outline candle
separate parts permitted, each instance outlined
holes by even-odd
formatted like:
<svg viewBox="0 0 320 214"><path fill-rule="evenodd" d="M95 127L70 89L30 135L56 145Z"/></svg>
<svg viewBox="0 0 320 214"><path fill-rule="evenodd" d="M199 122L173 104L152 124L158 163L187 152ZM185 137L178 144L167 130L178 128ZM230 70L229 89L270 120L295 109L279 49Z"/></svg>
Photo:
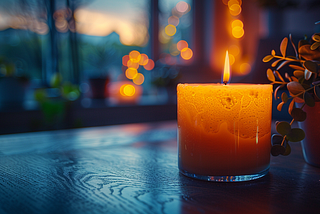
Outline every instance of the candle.
<svg viewBox="0 0 320 214"><path fill-rule="evenodd" d="M225 84L178 84L177 88L178 106L178 161L180 172L185 175L196 178L212 181L243 181L256 179L263 176L268 173L270 160L271 136L272 90L272 85L266 84L262 85L256 84L227 84L230 74L225 74L223 81ZM228 62L224 70L228 70Z"/></svg>

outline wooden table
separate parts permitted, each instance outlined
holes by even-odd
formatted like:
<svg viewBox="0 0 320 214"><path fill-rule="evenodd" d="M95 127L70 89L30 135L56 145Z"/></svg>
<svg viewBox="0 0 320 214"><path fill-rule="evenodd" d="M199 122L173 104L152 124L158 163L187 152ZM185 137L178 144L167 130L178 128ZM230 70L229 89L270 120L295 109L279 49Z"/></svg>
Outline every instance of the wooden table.
<svg viewBox="0 0 320 214"><path fill-rule="evenodd" d="M26 133L0 136L0 213L113 213L253 213L320 213L320 168L313 167L305 163L302 156L301 148L298 143L292 145L293 153L287 157L272 157L270 171L266 177L253 181L238 183L215 183L191 179L179 174L177 163L176 121L167 122L140 124L135 124L44 132Z"/></svg>

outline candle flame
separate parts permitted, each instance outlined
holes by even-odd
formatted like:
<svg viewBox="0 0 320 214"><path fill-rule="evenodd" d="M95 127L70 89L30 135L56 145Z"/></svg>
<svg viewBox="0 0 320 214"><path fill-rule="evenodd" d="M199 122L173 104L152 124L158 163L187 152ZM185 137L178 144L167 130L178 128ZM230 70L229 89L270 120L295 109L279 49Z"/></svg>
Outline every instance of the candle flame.
<svg viewBox="0 0 320 214"><path fill-rule="evenodd" d="M224 68L223 79L223 83L226 84L227 84L228 80L229 82L230 76L230 69L229 56L228 51L227 49L226 54Z"/></svg>

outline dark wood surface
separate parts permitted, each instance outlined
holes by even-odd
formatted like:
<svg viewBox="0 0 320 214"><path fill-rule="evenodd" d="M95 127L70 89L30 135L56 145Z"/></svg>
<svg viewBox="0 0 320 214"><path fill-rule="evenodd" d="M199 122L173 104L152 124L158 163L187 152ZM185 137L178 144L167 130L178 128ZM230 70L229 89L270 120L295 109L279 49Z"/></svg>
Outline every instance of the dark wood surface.
<svg viewBox="0 0 320 214"><path fill-rule="evenodd" d="M257 180L239 183L217 183L195 180L179 174L177 163L176 121L141 124L135 124L68 130L28 133L5 135L0 136L0 213L144 213L278 213L320 213L320 168L313 167L305 163L302 156L301 148L298 143L292 145L293 153L287 157L272 157L269 175Z"/></svg>

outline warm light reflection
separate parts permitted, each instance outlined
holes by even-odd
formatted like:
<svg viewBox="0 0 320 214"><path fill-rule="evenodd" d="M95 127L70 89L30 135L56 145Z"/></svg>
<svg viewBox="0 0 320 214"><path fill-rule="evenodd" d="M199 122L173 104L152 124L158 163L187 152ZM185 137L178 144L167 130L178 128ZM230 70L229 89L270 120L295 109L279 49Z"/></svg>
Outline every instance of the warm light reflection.
<svg viewBox="0 0 320 214"><path fill-rule="evenodd" d="M233 65L235 62L235 57L231 54L229 54L229 61L230 65Z"/></svg>
<svg viewBox="0 0 320 214"><path fill-rule="evenodd" d="M137 69L133 68L128 68L127 70L126 68L125 75L128 79L132 79L136 76L138 72Z"/></svg>
<svg viewBox="0 0 320 214"><path fill-rule="evenodd" d="M234 27L232 30L232 35L236 38L240 38L244 35L244 31L243 28L236 26L238 27Z"/></svg>
<svg viewBox="0 0 320 214"><path fill-rule="evenodd" d="M233 29L235 27L239 27L243 28L243 22L241 20L237 19L233 21L232 21L231 25Z"/></svg>
<svg viewBox="0 0 320 214"><path fill-rule="evenodd" d="M177 44L177 48L180 52L181 51L185 48L188 48L188 43L184 40L180 40Z"/></svg>
<svg viewBox="0 0 320 214"><path fill-rule="evenodd" d="M241 6L242 5L242 1L240 0L229 0L227 4L229 8L233 5L236 5L234 4Z"/></svg>
<svg viewBox="0 0 320 214"><path fill-rule="evenodd" d="M231 45L228 50L229 50L229 53L233 55L234 56L235 56L239 55L240 51L239 47L236 45Z"/></svg>
<svg viewBox="0 0 320 214"><path fill-rule="evenodd" d="M136 63L139 63L141 59L141 55L139 51L134 50L130 52L129 55L130 60L131 60Z"/></svg>
<svg viewBox="0 0 320 214"><path fill-rule="evenodd" d="M139 67L139 62L137 62L133 59L129 59L127 63L127 67L138 69Z"/></svg>
<svg viewBox="0 0 320 214"><path fill-rule="evenodd" d="M173 36L176 32L176 27L173 25L170 24L166 26L165 29L165 33L169 36Z"/></svg>
<svg viewBox="0 0 320 214"><path fill-rule="evenodd" d="M128 60L129 62L129 55L126 55L122 57L122 64L123 66L127 66Z"/></svg>
<svg viewBox="0 0 320 214"><path fill-rule="evenodd" d="M230 8L229 6L229 11L231 15L236 16L240 14L241 13L241 9L240 5L237 4L233 4Z"/></svg>
<svg viewBox="0 0 320 214"><path fill-rule="evenodd" d="M148 63L148 59L149 59L147 55L145 54L141 54L141 56L140 54L141 58L139 62L140 65L146 65Z"/></svg>
<svg viewBox="0 0 320 214"><path fill-rule="evenodd" d="M148 70L152 70L153 69L155 65L153 60L151 59L149 59L147 64L145 66L144 64L144 69Z"/></svg>
<svg viewBox="0 0 320 214"><path fill-rule="evenodd" d="M122 96L126 96L130 97L134 95L135 93L135 88L134 86L129 84L124 84L126 85L122 85L120 89L120 92Z"/></svg>
<svg viewBox="0 0 320 214"><path fill-rule="evenodd" d="M133 79L133 82L137 85L141 85L144 81L144 75L140 73L139 73L136 75L135 76Z"/></svg>
<svg viewBox="0 0 320 214"><path fill-rule="evenodd" d="M240 70L241 74L246 74L250 73L251 69L251 68L250 64L246 63L242 63L240 66Z"/></svg>
<svg viewBox="0 0 320 214"><path fill-rule="evenodd" d="M185 48L181 50L181 55L180 53L181 57L185 60L188 60L192 58L193 54L193 51L189 48Z"/></svg>
<svg viewBox="0 0 320 214"><path fill-rule="evenodd" d="M229 81L230 75L230 68L229 57L228 50L226 51L225 62L224 66L223 79L223 83L225 83L225 84Z"/></svg>

